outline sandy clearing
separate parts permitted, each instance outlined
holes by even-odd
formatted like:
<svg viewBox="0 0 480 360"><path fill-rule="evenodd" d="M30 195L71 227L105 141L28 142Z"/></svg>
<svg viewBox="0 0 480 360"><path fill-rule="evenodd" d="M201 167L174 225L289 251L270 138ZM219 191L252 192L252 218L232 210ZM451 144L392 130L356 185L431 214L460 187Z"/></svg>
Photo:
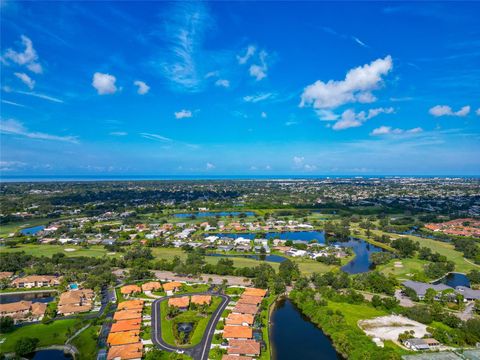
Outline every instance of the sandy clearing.
<svg viewBox="0 0 480 360"><path fill-rule="evenodd" d="M73 252L77 250L78 249L70 248L65 248L64 251L69 252Z"/></svg>
<svg viewBox="0 0 480 360"><path fill-rule="evenodd" d="M379 338L383 340L390 340L397 342L399 334L413 330L415 337L422 338L427 332L427 326L418 322L402 316L394 315L388 315L390 316L385 316L367 320L360 320L358 324L361 329L369 336Z"/></svg>

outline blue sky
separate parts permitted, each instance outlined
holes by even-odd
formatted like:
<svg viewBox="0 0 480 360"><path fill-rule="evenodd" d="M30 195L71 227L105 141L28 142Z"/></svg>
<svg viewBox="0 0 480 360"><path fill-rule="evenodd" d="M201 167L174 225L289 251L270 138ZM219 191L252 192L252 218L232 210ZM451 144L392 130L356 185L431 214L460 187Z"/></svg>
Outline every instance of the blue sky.
<svg viewBox="0 0 480 360"><path fill-rule="evenodd" d="M1 0L1 152L0 169L3 175L82 175L110 174L135 175L249 174L253 175L298 174L320 175L365 174L480 174L480 3L432 3L368 2L364 3L282 2L18 2Z"/></svg>

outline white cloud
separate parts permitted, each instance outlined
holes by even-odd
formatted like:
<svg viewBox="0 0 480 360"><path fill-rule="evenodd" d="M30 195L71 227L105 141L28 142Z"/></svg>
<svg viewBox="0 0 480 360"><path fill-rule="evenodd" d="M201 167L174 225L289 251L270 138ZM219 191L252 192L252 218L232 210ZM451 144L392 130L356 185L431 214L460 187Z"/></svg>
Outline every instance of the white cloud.
<svg viewBox="0 0 480 360"><path fill-rule="evenodd" d="M249 69L249 72L251 76L256 78L257 81L259 81L266 77L267 77L267 73L268 67L266 60L267 56L268 55L266 51L262 50L259 54L258 61L259 59L259 64L252 64Z"/></svg>
<svg viewBox="0 0 480 360"><path fill-rule="evenodd" d="M63 103L65 102L61 99L47 95L39 93L34 92L18 91L12 91L15 93L31 96L46 100L53 102L59 103Z"/></svg>
<svg viewBox="0 0 480 360"><path fill-rule="evenodd" d="M0 171L6 172L7 171L13 171L17 170L21 168L24 168L27 164L23 162L17 161L0 161Z"/></svg>
<svg viewBox="0 0 480 360"><path fill-rule="evenodd" d="M138 94L143 95L148 93L150 89L150 87L144 82L139 80L135 80L137 81L134 81L134 85L138 87L137 92Z"/></svg>
<svg viewBox="0 0 480 360"><path fill-rule="evenodd" d="M249 45L246 50L245 53L245 55L241 56L237 56L237 57L239 64L244 64L254 55L256 51L256 47L252 45Z"/></svg>
<svg viewBox="0 0 480 360"><path fill-rule="evenodd" d="M266 112L261 112L261 117L263 118L267 118L267 116L268 116Z"/></svg>
<svg viewBox="0 0 480 360"><path fill-rule="evenodd" d="M275 96L275 94L273 93L257 93L259 94L243 96L245 97L242 99L247 102L257 103L258 102L266 100Z"/></svg>
<svg viewBox="0 0 480 360"><path fill-rule="evenodd" d="M10 48L5 51L4 55L0 58L4 64L8 64L10 60L11 61L19 65L28 67L27 68L31 71L38 74L43 72L42 66L37 62L38 56L33 46L32 40L24 35L21 35L21 39L22 43L25 48L23 52L18 52Z"/></svg>
<svg viewBox="0 0 480 360"><path fill-rule="evenodd" d="M162 135L150 133L140 133L141 136L148 139L153 140L164 142L172 142L173 140L167 137L162 136Z"/></svg>
<svg viewBox="0 0 480 360"><path fill-rule="evenodd" d="M7 104L19 107L26 107L25 105L21 104L6 100L2 99L1 102Z"/></svg>
<svg viewBox="0 0 480 360"><path fill-rule="evenodd" d="M423 130L422 128L418 127L407 130L400 129L398 128L394 128L387 126L380 126L380 127L373 130L370 134L370 135L375 136L387 135L410 134L416 134L422 132Z"/></svg>
<svg viewBox="0 0 480 360"><path fill-rule="evenodd" d="M108 74L97 72L93 75L92 85L97 91L98 95L113 94L117 91L117 88L115 84L116 80L115 76Z"/></svg>
<svg viewBox="0 0 480 360"><path fill-rule="evenodd" d="M332 110L321 109L317 110L316 111L316 112L321 121L333 121L338 119L339 117L339 115L334 113Z"/></svg>
<svg viewBox="0 0 480 360"><path fill-rule="evenodd" d="M176 119L191 118L193 116L191 111L183 109L184 110L179 111L174 113Z"/></svg>
<svg viewBox="0 0 480 360"><path fill-rule="evenodd" d="M480 108L476 110L476 113L479 117L480 116Z"/></svg>
<svg viewBox="0 0 480 360"><path fill-rule="evenodd" d="M296 121L287 121L286 123L285 121L285 126L291 126L296 125L299 123Z"/></svg>
<svg viewBox="0 0 480 360"><path fill-rule="evenodd" d="M296 166L300 166L304 164L303 163L305 159L304 157L300 156L294 156L293 159L293 161Z"/></svg>
<svg viewBox="0 0 480 360"><path fill-rule="evenodd" d="M128 135L128 133L123 131L118 131L114 132L110 132L110 135L115 136L124 136Z"/></svg>
<svg viewBox="0 0 480 360"><path fill-rule="evenodd" d="M25 73L23 73L15 72L14 75L18 78L26 85L27 85L32 91L35 85L35 81L29 76Z"/></svg>
<svg viewBox="0 0 480 360"><path fill-rule="evenodd" d="M34 139L46 140L61 141L74 143L78 143L77 137L71 136L60 136L39 132L34 132L30 131L20 122L13 119L6 120L0 120L0 133L5 134L16 135Z"/></svg>
<svg viewBox="0 0 480 360"><path fill-rule="evenodd" d="M367 48L368 46L358 38L354 36L352 36L352 38L354 41L355 42L361 46Z"/></svg>
<svg viewBox="0 0 480 360"><path fill-rule="evenodd" d="M333 130L343 130L348 128L357 127L361 126L365 122L372 118L377 116L382 113L389 114L393 113L394 109L391 107L387 108L379 108L369 109L368 112L364 111L358 112L360 113L355 113L352 109L348 109L343 112L340 119L332 127Z"/></svg>
<svg viewBox="0 0 480 360"><path fill-rule="evenodd" d="M161 64L163 73L167 79L171 81L175 89L190 91L194 92L200 90L202 83L202 79L206 77L202 72L202 65L206 63L208 55L202 51L202 44L207 29L213 22L206 6L201 2L194 2L190 3L178 2L173 5L173 9L167 13L163 33L166 34L167 52L163 52L163 58L167 59Z"/></svg>
<svg viewBox="0 0 480 360"><path fill-rule="evenodd" d="M227 88L231 85L230 84L229 80L223 79L218 79L217 81L216 79L215 85L221 87Z"/></svg>
<svg viewBox="0 0 480 360"><path fill-rule="evenodd" d="M386 75L392 70L393 66L392 57L389 55L382 59L378 59L368 64L349 70L346 75L345 79L340 81L330 80L326 83L320 80L306 87L301 97L300 107L311 106L316 109L332 109L345 104L356 102L367 103L375 101L372 91L379 88L383 82L382 76Z"/></svg>
<svg viewBox="0 0 480 360"><path fill-rule="evenodd" d="M450 106L446 105L437 105L429 109L429 113L434 116L436 117L447 116L455 116L462 117L468 115L470 111L470 106L466 106L462 107L459 111L454 112Z"/></svg>
<svg viewBox="0 0 480 360"><path fill-rule="evenodd" d="M207 162L206 167L207 170L210 170L215 168L215 165L213 163Z"/></svg>

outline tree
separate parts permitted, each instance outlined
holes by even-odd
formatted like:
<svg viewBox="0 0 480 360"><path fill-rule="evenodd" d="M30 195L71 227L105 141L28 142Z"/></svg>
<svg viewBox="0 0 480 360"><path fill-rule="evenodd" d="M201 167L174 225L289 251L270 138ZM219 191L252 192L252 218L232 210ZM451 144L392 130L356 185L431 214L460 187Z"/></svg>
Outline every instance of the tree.
<svg viewBox="0 0 480 360"><path fill-rule="evenodd" d="M33 352L34 352L39 342L39 338L23 337L25 338L21 338L15 343L14 348L16 355L20 356L24 356Z"/></svg>
<svg viewBox="0 0 480 360"><path fill-rule="evenodd" d="M426 292L424 298L425 301L430 304L434 302L436 295L437 297L437 292L432 288L428 288Z"/></svg>
<svg viewBox="0 0 480 360"><path fill-rule="evenodd" d="M6 333L11 331L12 330L13 330L14 325L14 321L11 317L7 316L5 317L1 317L0 320L0 333Z"/></svg>
<svg viewBox="0 0 480 360"><path fill-rule="evenodd" d="M398 250L400 256L403 257L411 257L414 255L415 251L419 249L419 247L418 243L408 238L400 238L393 241L392 240L391 246L396 249Z"/></svg>
<svg viewBox="0 0 480 360"><path fill-rule="evenodd" d="M299 268L298 264L288 259L280 263L279 270L279 276L284 280L285 284L290 285L292 281L296 279L300 274Z"/></svg>

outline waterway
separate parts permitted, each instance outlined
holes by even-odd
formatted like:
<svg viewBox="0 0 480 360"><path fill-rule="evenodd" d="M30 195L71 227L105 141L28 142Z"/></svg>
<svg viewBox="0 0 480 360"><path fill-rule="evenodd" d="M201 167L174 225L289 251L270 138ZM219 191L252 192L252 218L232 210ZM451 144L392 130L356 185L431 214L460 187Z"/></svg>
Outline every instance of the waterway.
<svg viewBox="0 0 480 360"><path fill-rule="evenodd" d="M26 235L34 235L41 231L45 229L45 226L41 225L40 226L36 226L22 229L20 231L21 234Z"/></svg>
<svg viewBox="0 0 480 360"><path fill-rule="evenodd" d="M241 212L233 211L227 212L229 211L226 211L222 212L206 212L186 213L182 213L174 214L174 217L179 218L192 218L190 217L194 216L197 218L210 217L214 217L218 216L222 217L233 216L239 216L240 214L244 214L247 216L255 216L255 213L250 211Z"/></svg>
<svg viewBox="0 0 480 360"><path fill-rule="evenodd" d="M351 247L355 254L355 257L349 263L342 267L342 270L351 274L366 272L375 268L369 257L372 253L384 251L384 250L361 239L352 238L348 241L344 242L335 242L330 244L346 247ZM265 238L270 239L279 239L305 242L307 243L314 240L321 244L326 244L325 235L323 231L288 231L286 232L269 232L265 234ZM237 238L242 237L248 239L253 239L258 235L255 233L222 233L213 235L221 237ZM267 257L266 261L279 262L284 260L272 258L270 261ZM219 253L214 256L221 256ZM271 257L275 255L267 255Z"/></svg>
<svg viewBox="0 0 480 360"><path fill-rule="evenodd" d="M224 254L218 253L215 253L211 254L206 254L206 256L219 257L229 257L233 258L237 257L246 258L263 261L278 263L280 263L286 260L288 260L284 257L279 255L256 255L252 254L238 255Z"/></svg>
<svg viewBox="0 0 480 360"><path fill-rule="evenodd" d="M335 350L329 338L305 316L300 311L289 299L284 299L277 302L271 318L272 323L271 332L271 341L273 352L273 360L309 359L338 360L342 358Z"/></svg>
<svg viewBox="0 0 480 360"><path fill-rule="evenodd" d="M4 304L22 301L22 300L36 302L47 303L53 301L55 296L55 292L48 291L44 292L34 292L36 293L29 292L13 294L4 293L0 293L0 304Z"/></svg>
<svg viewBox="0 0 480 360"><path fill-rule="evenodd" d="M72 358L69 354L65 354L63 351L59 350L42 350L34 353L32 357L28 357L28 359L35 360L72 360Z"/></svg>
<svg viewBox="0 0 480 360"><path fill-rule="evenodd" d="M437 281L435 281L435 285L436 284L442 283L454 288L457 286L461 286L470 287L470 282L468 278L465 274L452 272Z"/></svg>

